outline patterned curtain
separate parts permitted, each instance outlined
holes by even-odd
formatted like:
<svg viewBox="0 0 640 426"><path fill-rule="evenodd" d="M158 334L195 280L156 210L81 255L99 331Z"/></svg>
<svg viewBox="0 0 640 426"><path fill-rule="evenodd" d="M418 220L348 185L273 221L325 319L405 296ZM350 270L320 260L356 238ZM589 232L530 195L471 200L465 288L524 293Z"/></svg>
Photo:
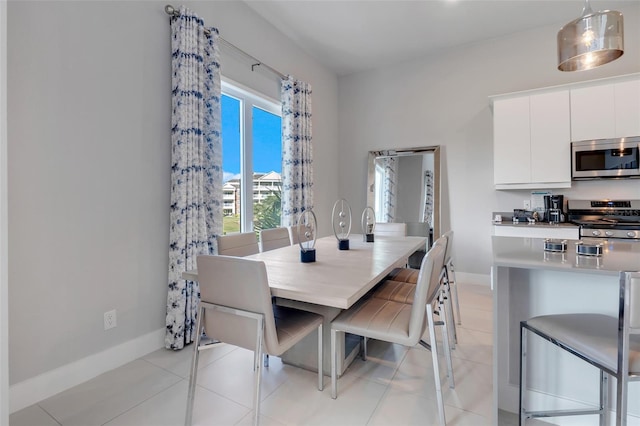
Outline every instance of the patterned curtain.
<svg viewBox="0 0 640 426"><path fill-rule="evenodd" d="M427 223L431 228L433 225L433 172L434 171L428 170L425 171L424 180L423 185L424 183L425 198L424 213L423 222Z"/></svg>
<svg viewBox="0 0 640 426"><path fill-rule="evenodd" d="M390 223L395 222L397 188L397 179L398 159L395 157L386 157L382 159L382 164L384 169L383 186L382 198L383 216L380 220L380 222L386 222Z"/></svg>
<svg viewBox="0 0 640 426"><path fill-rule="evenodd" d="M282 126L283 160L282 187L282 226L290 226L294 225L300 213L313 208L313 176L312 133L311 86L307 83L300 81L288 76L282 83Z"/></svg>
<svg viewBox="0 0 640 426"><path fill-rule="evenodd" d="M182 5L179 17L171 17L172 69L172 141L170 232L168 287L165 346L172 349L180 349L194 340L198 301L200 296L198 283L181 279L182 271L196 269L196 256L202 254L216 254L215 235L222 233L222 149L220 131L221 121L220 99L221 95L218 32L215 28L205 29L203 21Z"/></svg>

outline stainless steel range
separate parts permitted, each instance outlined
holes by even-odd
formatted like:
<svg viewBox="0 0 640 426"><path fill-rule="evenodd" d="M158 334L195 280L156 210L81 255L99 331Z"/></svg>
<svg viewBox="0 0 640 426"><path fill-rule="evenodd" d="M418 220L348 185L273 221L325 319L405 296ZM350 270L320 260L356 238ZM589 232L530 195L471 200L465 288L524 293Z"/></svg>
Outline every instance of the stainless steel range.
<svg viewBox="0 0 640 426"><path fill-rule="evenodd" d="M567 200L567 215L568 221L580 226L579 237L640 240L640 200Z"/></svg>

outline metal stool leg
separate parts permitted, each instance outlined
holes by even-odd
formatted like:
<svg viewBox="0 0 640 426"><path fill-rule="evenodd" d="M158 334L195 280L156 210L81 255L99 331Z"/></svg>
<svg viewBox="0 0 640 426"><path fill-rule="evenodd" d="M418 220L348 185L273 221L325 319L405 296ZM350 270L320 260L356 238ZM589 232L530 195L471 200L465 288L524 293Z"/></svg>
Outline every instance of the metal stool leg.
<svg viewBox="0 0 640 426"><path fill-rule="evenodd" d="M526 380L526 371L527 331L521 324L520 327L520 375L519 398L519 425L524 426L525 422L525 417L526 413L525 406Z"/></svg>

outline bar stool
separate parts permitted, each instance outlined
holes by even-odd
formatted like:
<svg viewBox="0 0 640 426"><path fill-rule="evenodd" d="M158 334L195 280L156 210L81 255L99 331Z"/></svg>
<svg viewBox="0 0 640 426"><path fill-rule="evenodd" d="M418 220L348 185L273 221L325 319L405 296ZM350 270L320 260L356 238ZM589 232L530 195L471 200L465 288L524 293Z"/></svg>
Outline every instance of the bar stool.
<svg viewBox="0 0 640 426"><path fill-rule="evenodd" d="M607 425L608 383L608 376L616 378L616 426L626 425L628 397L628 382L640 380L640 272L622 272L620 276L619 293L619 313L617 317L608 315L581 313L538 316L521 322L520 397L519 421L522 426L527 418L549 417L599 414L600 425ZM589 409L542 411L530 411L526 410L527 358L527 336L529 331L538 336L596 367L600 370L599 408Z"/></svg>

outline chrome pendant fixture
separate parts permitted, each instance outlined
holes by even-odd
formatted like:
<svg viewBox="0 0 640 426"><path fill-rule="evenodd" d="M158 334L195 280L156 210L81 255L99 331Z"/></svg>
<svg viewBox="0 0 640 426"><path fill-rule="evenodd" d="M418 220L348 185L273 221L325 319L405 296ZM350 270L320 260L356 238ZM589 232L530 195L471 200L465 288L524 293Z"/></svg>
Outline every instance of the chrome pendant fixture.
<svg viewBox="0 0 640 426"><path fill-rule="evenodd" d="M606 10L593 13L589 0L586 0L581 17L567 24L561 28L557 35L558 51L558 70L563 71L578 71L591 69L610 62L623 55L623 17L621 12Z"/></svg>

